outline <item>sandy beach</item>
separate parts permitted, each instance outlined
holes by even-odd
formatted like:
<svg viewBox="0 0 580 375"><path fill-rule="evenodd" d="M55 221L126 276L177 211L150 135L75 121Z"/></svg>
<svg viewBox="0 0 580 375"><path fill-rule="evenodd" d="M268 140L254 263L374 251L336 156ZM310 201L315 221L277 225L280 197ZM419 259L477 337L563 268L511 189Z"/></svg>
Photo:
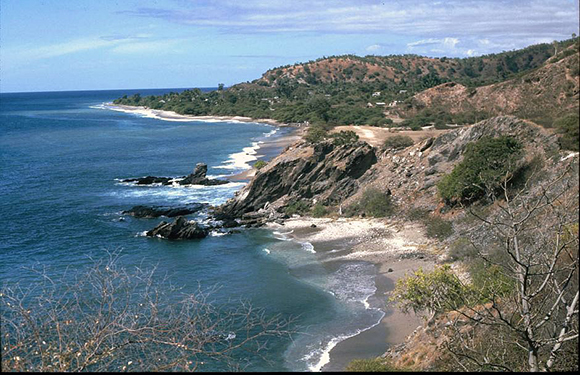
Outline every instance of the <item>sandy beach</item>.
<svg viewBox="0 0 580 375"><path fill-rule="evenodd" d="M105 106L108 109L122 112L135 114L144 117L159 119L164 121L185 122L201 121L206 122L248 122L263 123L278 126L290 126L272 119L254 119L249 117L237 116L196 116L182 115L172 111L158 110L140 106L133 106L119 105L111 103L106 103Z"/></svg>
<svg viewBox="0 0 580 375"><path fill-rule="evenodd" d="M400 222L383 219L335 218L293 218L285 221L283 225L273 223L268 226L273 229L292 233L287 236L299 242L309 242L313 245L319 259L330 267L352 260L367 261L374 264L377 270L377 275L375 279L376 292L369 300L370 307L381 309L385 315L377 325L358 334L330 346L315 370L324 371L343 371L346 365L354 359L376 357L385 353L389 347L403 342L422 322L420 317L412 314L404 314L388 300L389 293L394 287L396 280L419 268L432 269L437 257L429 252L431 243L425 236L420 225L416 223Z"/></svg>

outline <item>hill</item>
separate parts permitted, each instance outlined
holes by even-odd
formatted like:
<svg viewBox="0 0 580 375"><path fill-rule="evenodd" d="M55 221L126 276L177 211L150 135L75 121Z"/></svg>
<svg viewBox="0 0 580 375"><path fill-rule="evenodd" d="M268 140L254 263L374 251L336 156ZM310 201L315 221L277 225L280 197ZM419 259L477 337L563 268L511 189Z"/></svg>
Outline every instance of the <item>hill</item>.
<svg viewBox="0 0 580 375"><path fill-rule="evenodd" d="M361 125L388 126L393 124L393 120L387 116L392 106L402 102L420 92L447 82L454 82L471 89L508 80L513 84L516 78L532 72L546 65L556 49L570 51L570 45L577 45L577 38L557 43L556 47L551 44L539 44L519 50L463 59L453 58L432 58L413 55L360 57L352 55L322 58L314 61L271 69L255 81L235 85L227 89L204 93L197 89L157 96L143 97L136 95L115 100L115 104L134 105L166 110L188 115L246 116L256 118L269 118L288 123L319 123L331 125ZM481 118L465 112L460 122L472 123ZM407 118L416 115L416 111L401 111ZM568 74L578 73L571 68ZM561 75L553 78L562 80Z"/></svg>
<svg viewBox="0 0 580 375"><path fill-rule="evenodd" d="M502 82L478 87L470 87L454 82L445 83L417 93L405 103L395 110L400 116L411 117L424 114L427 109L431 113L439 112L454 115L464 112L481 112L487 117L503 114L512 114L522 118L529 119L546 126L551 126L554 120L567 114L578 112L579 88L579 57L577 45L571 45L535 69Z"/></svg>

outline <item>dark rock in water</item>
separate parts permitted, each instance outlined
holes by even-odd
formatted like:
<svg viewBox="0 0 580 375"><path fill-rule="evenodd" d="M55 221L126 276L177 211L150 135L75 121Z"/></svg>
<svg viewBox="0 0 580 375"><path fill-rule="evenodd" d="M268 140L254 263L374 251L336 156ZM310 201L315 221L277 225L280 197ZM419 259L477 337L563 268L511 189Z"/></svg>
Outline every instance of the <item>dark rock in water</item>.
<svg viewBox="0 0 580 375"><path fill-rule="evenodd" d="M209 230L203 227L194 221L188 221L184 216L180 216L172 223L168 223L163 221L153 229L147 232L146 231L146 236L153 237L159 236L160 237L172 240L187 239L199 239L207 237Z"/></svg>
<svg viewBox="0 0 580 375"><path fill-rule="evenodd" d="M172 179L173 178L165 177L145 176L147 177L143 177L131 179L125 179L121 181L124 182L133 182L138 185L148 185L162 183L160 184L167 185Z"/></svg>
<svg viewBox="0 0 580 375"><path fill-rule="evenodd" d="M237 227L240 225L237 221L228 219L226 220L224 220L222 226L224 228L232 228Z"/></svg>
<svg viewBox="0 0 580 375"><path fill-rule="evenodd" d="M182 179L176 182L180 185L204 185L209 186L226 184L230 182L225 180L209 179L206 177L207 169L207 165L203 163L198 163L193 171L190 175L182 177ZM164 177L146 176L146 177L123 179L122 182L133 182L138 185L149 185L154 184L171 185L175 179L170 177Z"/></svg>
<svg viewBox="0 0 580 375"><path fill-rule="evenodd" d="M213 179L209 179L206 177L207 171L207 165L203 163L198 163L195 168L193 172L182 180L178 182L181 185L204 185L208 186L225 184L229 183L229 181Z"/></svg>
<svg viewBox="0 0 580 375"><path fill-rule="evenodd" d="M317 226L315 224L311 224L310 228L311 227L312 228L316 228Z"/></svg>
<svg viewBox="0 0 580 375"><path fill-rule="evenodd" d="M141 205L135 206L129 210L121 212L124 214L128 214L137 218L154 218L162 216L173 217L187 215L195 213L209 206L208 204L202 203L194 203L186 206L176 207L146 206Z"/></svg>

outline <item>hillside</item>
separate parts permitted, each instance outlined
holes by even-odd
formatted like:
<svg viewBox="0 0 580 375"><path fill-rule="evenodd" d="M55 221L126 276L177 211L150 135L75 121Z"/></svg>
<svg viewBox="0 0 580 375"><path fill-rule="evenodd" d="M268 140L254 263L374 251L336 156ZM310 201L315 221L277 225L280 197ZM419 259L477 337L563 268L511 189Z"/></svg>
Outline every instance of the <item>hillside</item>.
<svg viewBox="0 0 580 375"><path fill-rule="evenodd" d="M539 44L518 50L464 59L452 58L432 58L413 55L360 57L351 55L324 58L314 61L271 69L257 80L206 93L196 89L159 96L142 97L138 95L117 99L113 103L167 110L187 115L245 116L255 118L271 118L283 123L308 123L328 126L351 125L398 126L398 115L412 119L421 113L421 97L411 98L415 95L431 88L464 87L467 96L481 91L481 98L485 99L486 89L479 88L505 82L506 86L532 83L537 87L546 86L548 92L540 97L538 101L543 101L551 95L557 97L562 93L570 95L570 104L577 95L577 71L574 67L574 56L569 55L555 63L552 58L556 47L551 44ZM490 113L487 107L471 105L466 101L460 107L447 110L442 103L443 116L435 116L445 123L472 123L498 113ZM520 95L522 100L514 100L512 113L521 115L522 111L527 118L538 117L528 109L538 109L537 104L528 105L528 96ZM406 122L401 125L418 128L436 120L434 115L420 117L418 122ZM565 65L566 73L549 72L544 75L552 80L534 76L525 76L548 66L560 72ZM558 50L569 54L578 38L557 43ZM569 109L566 103L565 109L558 111L549 110L548 117L543 122L548 125L559 115ZM526 93L529 87L514 88L517 92ZM501 89L504 93L496 96L511 96L507 89ZM445 83L449 86L439 86Z"/></svg>
<svg viewBox="0 0 580 375"><path fill-rule="evenodd" d="M426 109L432 112L443 112L455 115L464 112L480 112L488 116L503 114L512 114L522 118L530 119L543 125L550 126L555 119L578 111L579 95L579 58L577 46L570 46L538 68L517 77L499 83L478 87L470 88L455 82L445 83L418 93L407 102L392 111L403 117L414 117Z"/></svg>

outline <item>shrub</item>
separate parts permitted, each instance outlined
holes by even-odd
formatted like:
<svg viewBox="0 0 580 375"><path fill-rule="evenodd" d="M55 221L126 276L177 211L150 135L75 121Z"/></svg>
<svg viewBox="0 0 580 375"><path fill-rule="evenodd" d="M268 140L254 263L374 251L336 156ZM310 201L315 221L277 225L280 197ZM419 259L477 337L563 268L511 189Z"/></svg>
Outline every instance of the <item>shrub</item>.
<svg viewBox="0 0 580 375"><path fill-rule="evenodd" d="M263 161L264 160L260 160L258 161L254 164L254 168L258 170L259 170L267 165L267 162Z"/></svg>
<svg viewBox="0 0 580 375"><path fill-rule="evenodd" d="M579 114L569 114L554 121L554 126L557 130L560 135L559 143L562 149L575 151L579 151L579 146L580 136L579 138L580 125Z"/></svg>
<svg viewBox="0 0 580 375"><path fill-rule="evenodd" d="M319 202L317 202L312 209L312 216L317 218L325 216L328 214L328 209L323 205Z"/></svg>
<svg viewBox="0 0 580 375"><path fill-rule="evenodd" d="M339 133L335 133L331 135L332 140L333 138L333 143L335 146L348 145L355 143L359 140L359 136L353 131L340 131Z"/></svg>
<svg viewBox="0 0 580 375"><path fill-rule="evenodd" d="M384 143L384 147L388 149L401 149L412 146L414 142L411 137L402 135L394 135L394 136L387 138Z"/></svg>
<svg viewBox="0 0 580 375"><path fill-rule="evenodd" d="M403 369L397 368L388 363L385 359L377 358L373 359L357 359L352 361L346 366L345 370L348 372L395 372L406 371Z"/></svg>
<svg viewBox="0 0 580 375"><path fill-rule="evenodd" d="M311 125L308 129L306 134L304 137L305 140L312 144L318 143L325 139L327 135L327 131L325 130L323 126L316 124L315 125Z"/></svg>
<svg viewBox="0 0 580 375"><path fill-rule="evenodd" d="M464 238L460 238L451 244L448 254L449 260L454 261L459 260L463 261L472 259L477 256L477 251L471 244L468 240Z"/></svg>
<svg viewBox="0 0 580 375"><path fill-rule="evenodd" d="M425 209L421 208L412 208L408 211L407 215L407 219L414 221L420 221L424 219L428 214L429 216L429 211Z"/></svg>
<svg viewBox="0 0 580 375"><path fill-rule="evenodd" d="M434 128L440 130L450 129L450 127L446 125L444 121L442 120L436 120L434 124Z"/></svg>
<svg viewBox="0 0 580 375"><path fill-rule="evenodd" d="M502 136L497 138L485 137L476 142L467 145L463 161L456 165L450 174L445 175L437 185L440 195L447 203L464 202L472 202L482 197L487 193L494 193L500 186L504 178L512 176L516 170L516 162L521 156L522 145L514 138L507 136Z"/></svg>
<svg viewBox="0 0 580 375"><path fill-rule="evenodd" d="M431 238L435 238L441 240L446 238L450 236L453 232L452 223L439 217L430 215L430 216L425 217L424 222L426 229L426 233L427 237Z"/></svg>
<svg viewBox="0 0 580 375"><path fill-rule="evenodd" d="M366 215L374 217L384 217L389 216L395 211L390 196L376 188L369 188L364 191L362 196L359 202L347 208L345 212L347 216L362 215Z"/></svg>
<svg viewBox="0 0 580 375"><path fill-rule="evenodd" d="M284 210L285 213L289 215L298 214L304 214L309 211L310 207L310 203L309 205L306 201L299 200L301 201L297 201L293 202L287 206Z"/></svg>
<svg viewBox="0 0 580 375"><path fill-rule="evenodd" d="M395 288L391 294L390 300L397 302L400 308L405 312L412 311L416 313L427 311L433 316L438 313L442 313L460 308L465 304L466 298L471 294L468 286L464 285L458 277L454 274L449 265L437 266L433 271L425 271L421 268L413 273L397 280Z"/></svg>

